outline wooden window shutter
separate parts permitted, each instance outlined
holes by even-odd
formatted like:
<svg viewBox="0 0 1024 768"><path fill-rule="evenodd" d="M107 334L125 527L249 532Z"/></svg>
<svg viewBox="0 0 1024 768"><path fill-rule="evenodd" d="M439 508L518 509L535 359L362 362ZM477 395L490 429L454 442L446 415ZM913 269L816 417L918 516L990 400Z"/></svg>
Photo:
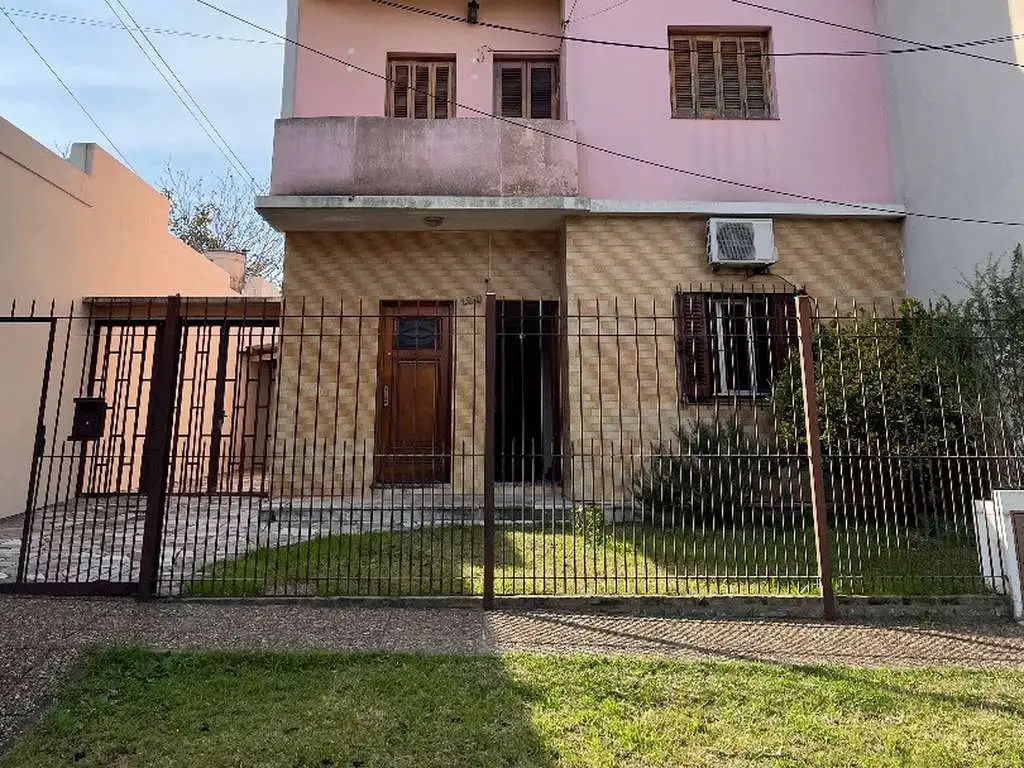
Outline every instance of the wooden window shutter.
<svg viewBox="0 0 1024 768"><path fill-rule="evenodd" d="M556 95L557 83L554 64L546 62L528 63L529 71L529 118L534 119L551 119L557 117L556 106Z"/></svg>
<svg viewBox="0 0 1024 768"><path fill-rule="evenodd" d="M694 72L695 66L693 50L693 40L689 37L677 37L672 40L671 70L673 90L673 117L696 117L695 83Z"/></svg>
<svg viewBox="0 0 1024 768"><path fill-rule="evenodd" d="M524 102L525 86L524 81L525 69L522 63L503 63L498 65L498 108L500 117L519 118L524 117Z"/></svg>
<svg viewBox="0 0 1024 768"><path fill-rule="evenodd" d="M497 62L495 73L495 109L498 116L510 118L552 119L557 117L558 65L555 60L508 60Z"/></svg>
<svg viewBox="0 0 1024 768"><path fill-rule="evenodd" d="M390 110L387 115L397 118L409 118L409 91L411 75L411 65L393 62L391 66L391 97L389 101Z"/></svg>
<svg viewBox="0 0 1024 768"><path fill-rule="evenodd" d="M770 296L768 310L770 346L771 354L771 371L773 380L787 363L790 355L798 340L795 298L791 295L778 294Z"/></svg>
<svg viewBox="0 0 1024 768"><path fill-rule="evenodd" d="M448 119L451 113L452 79L453 67L446 63L438 63L434 65L433 112L432 117L436 119Z"/></svg>
<svg viewBox="0 0 1024 768"><path fill-rule="evenodd" d="M708 314L708 297L701 293L678 293L677 298L678 350L679 383L681 399L690 402L700 402L712 399L714 392L713 371L712 367L710 329Z"/></svg>
<svg viewBox="0 0 1024 768"><path fill-rule="evenodd" d="M455 66L452 60L397 60L389 62L390 81L385 115L396 118L445 119L452 116L454 104L455 76Z"/></svg>
<svg viewBox="0 0 1024 768"><path fill-rule="evenodd" d="M695 42L696 74L696 105L698 115L705 114L714 116L720 113L719 80L716 51L717 47L717 40L712 38L697 38Z"/></svg>
<svg viewBox="0 0 1024 768"><path fill-rule="evenodd" d="M766 53L766 40L762 38L749 37L742 40L743 50L743 71L745 83L744 92L746 99L746 116L752 118L767 118L771 116L771 108L768 60Z"/></svg>
<svg viewBox="0 0 1024 768"><path fill-rule="evenodd" d="M722 102L722 115L726 117L744 117L743 84L742 80L743 72L741 58L741 46L739 38L721 38L720 43L720 55Z"/></svg>
<svg viewBox="0 0 1024 768"><path fill-rule="evenodd" d="M426 119L430 118L431 64L417 64L413 66L414 74L412 104L413 104L412 117L418 119Z"/></svg>
<svg viewBox="0 0 1024 768"><path fill-rule="evenodd" d="M772 117L770 74L767 34L707 33L699 35L676 34L670 37L670 62L672 93L672 117L677 118L707 118L760 119Z"/></svg>

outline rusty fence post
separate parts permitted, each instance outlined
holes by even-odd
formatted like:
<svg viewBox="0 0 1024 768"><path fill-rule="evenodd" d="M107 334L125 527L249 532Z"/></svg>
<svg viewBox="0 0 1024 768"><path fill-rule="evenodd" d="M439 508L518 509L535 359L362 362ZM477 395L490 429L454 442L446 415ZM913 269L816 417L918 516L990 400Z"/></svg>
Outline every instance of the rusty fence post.
<svg viewBox="0 0 1024 768"><path fill-rule="evenodd" d="M495 600L495 488L497 384L497 316L496 295L488 292L485 303L485 378L484 489L483 513L484 517L484 570L483 603L485 610L493 609Z"/></svg>
<svg viewBox="0 0 1024 768"><path fill-rule="evenodd" d="M150 599L156 592L159 578L160 552L166 508L174 427L175 399L182 327L181 296L170 296L167 300L166 313L158 334L157 353L154 361L149 394L148 413L142 463L142 479L146 497L146 508L139 574L139 598Z"/></svg>
<svg viewBox="0 0 1024 768"><path fill-rule="evenodd" d="M813 307L809 296L800 295L796 297L796 304L799 334L799 348L808 460L810 473L817 561L824 617L830 620L836 618L836 604L833 586L828 517L824 486L824 464L818 410L818 396L814 365L813 331L812 326Z"/></svg>

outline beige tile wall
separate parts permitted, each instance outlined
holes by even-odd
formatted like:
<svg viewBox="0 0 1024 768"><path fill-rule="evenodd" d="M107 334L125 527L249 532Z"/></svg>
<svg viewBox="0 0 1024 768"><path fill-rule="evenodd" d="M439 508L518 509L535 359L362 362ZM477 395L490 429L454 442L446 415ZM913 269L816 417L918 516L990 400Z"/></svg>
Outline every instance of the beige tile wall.
<svg viewBox="0 0 1024 768"><path fill-rule="evenodd" d="M284 288L286 311L278 449L299 458L281 469L278 490L336 495L366 488L371 482L376 390L378 313L381 300L446 300L454 302L454 488L480 489L482 478L483 412L483 295L491 289L501 298L563 299L569 313L564 373L565 419L574 494L624 496L623 480L653 441L670 438L681 419L693 414L678 408L673 300L677 287L701 283L706 291L740 284L788 287L780 277L715 276L707 266L705 220L673 217L592 217L570 219L562 233L529 232L417 233L293 233L288 236ZM780 260L775 272L824 301L899 301L904 289L900 223L842 220L777 220L776 239ZM590 460L591 448L605 459Z"/></svg>
<svg viewBox="0 0 1024 768"><path fill-rule="evenodd" d="M671 217L607 217L574 218L567 223L565 239L566 289L570 314L579 313L583 319L569 322L567 382L569 452L575 456L573 486L575 495L623 498L622 478L642 462L652 443L672 438L680 425L689 419L713 416L713 407L679 409L675 344L674 297L677 288L710 291L761 286L788 291L788 281L804 288L820 302L899 302L905 291L901 245L901 225L897 222L838 220L776 220L775 233L779 262L772 272L786 278L712 272L707 263L706 220ZM765 419L748 406L744 421L764 423ZM732 415L736 409L724 403L720 410Z"/></svg>
<svg viewBox="0 0 1024 768"><path fill-rule="evenodd" d="M501 298L559 299L563 266L558 232L395 233L291 233L287 237L284 288L286 315L278 425L279 451L290 455L278 473L281 493L313 488L313 493L335 495L367 487L371 481L377 381L378 314L381 300L442 300L454 302L453 347L453 485L481 485L483 433L484 294L491 289ZM321 325L321 305L326 317Z"/></svg>

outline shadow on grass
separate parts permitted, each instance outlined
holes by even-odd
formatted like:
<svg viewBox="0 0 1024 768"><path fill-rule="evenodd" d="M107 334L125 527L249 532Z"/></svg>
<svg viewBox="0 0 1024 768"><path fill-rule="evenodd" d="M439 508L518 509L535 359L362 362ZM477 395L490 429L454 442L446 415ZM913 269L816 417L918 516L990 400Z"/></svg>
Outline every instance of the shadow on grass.
<svg viewBox="0 0 1024 768"><path fill-rule="evenodd" d="M1024 748L1019 725L1024 712L1021 671L875 670L711 662L685 662L647 658L536 655L431 657L394 654L159 654L135 650L113 650L94 655L85 670L59 695L56 707L0 764L5 768L132 765L223 767L249 765L301 768L392 766L399 768L437 768L457 765L553 768L562 765L736 766L743 765L899 765L911 768L951 765L991 768L1021 764Z"/></svg>
<svg viewBox="0 0 1024 768"><path fill-rule="evenodd" d="M495 584L498 595L814 595L818 594L814 533L803 526L737 526L708 531L666 528L626 522L590 528L576 534L571 525L498 527L495 548ZM481 595L483 588L483 530L481 526L437 525L409 530L325 536L294 545L263 548L207 568L204 574L182 585L183 596L356 596ZM972 545L960 539L933 537L890 541L883 530L867 529L833 533L836 591L840 594L889 595L937 595L986 593Z"/></svg>
<svg viewBox="0 0 1024 768"><path fill-rule="evenodd" d="M124 649L97 652L59 697L57 706L0 764L20 768L73 764L87 768L116 765L213 766L262 765L295 768L334 766L398 766L428 768L457 765L552 767L555 758L532 727L530 709L538 695L529 685L511 678L498 657L432 657L389 654L269 654L243 653L163 654Z"/></svg>
<svg viewBox="0 0 1024 768"><path fill-rule="evenodd" d="M878 693L893 700L882 702L882 711L894 709L898 700L926 701L929 705L946 706L970 709L980 713L999 712L1015 718L1024 717L1024 704L1014 699L1009 692L1002 696L991 695L983 696L970 693L949 693L938 690L928 690L921 685L898 685L892 681L905 677L912 677L909 673L855 670L836 666L815 666L781 665L791 673L834 684L841 684L847 691L852 687L861 689L867 694L864 698L877 698ZM957 675L982 679L991 678L991 673L979 670L971 671L957 670Z"/></svg>

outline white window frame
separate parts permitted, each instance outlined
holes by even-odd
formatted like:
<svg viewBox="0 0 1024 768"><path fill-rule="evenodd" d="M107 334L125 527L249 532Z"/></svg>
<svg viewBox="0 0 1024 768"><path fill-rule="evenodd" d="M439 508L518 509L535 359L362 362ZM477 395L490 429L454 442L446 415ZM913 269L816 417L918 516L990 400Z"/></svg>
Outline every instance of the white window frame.
<svg viewBox="0 0 1024 768"><path fill-rule="evenodd" d="M716 395L723 397L758 397L764 394L756 389L757 378L756 359L756 341L752 303L750 298L728 297L730 298L712 299L712 306L715 330L715 339L717 348L718 370L716 378ZM751 380L747 383L754 385L754 389L732 389L727 375L727 358L726 307L743 306L745 318L747 350Z"/></svg>

